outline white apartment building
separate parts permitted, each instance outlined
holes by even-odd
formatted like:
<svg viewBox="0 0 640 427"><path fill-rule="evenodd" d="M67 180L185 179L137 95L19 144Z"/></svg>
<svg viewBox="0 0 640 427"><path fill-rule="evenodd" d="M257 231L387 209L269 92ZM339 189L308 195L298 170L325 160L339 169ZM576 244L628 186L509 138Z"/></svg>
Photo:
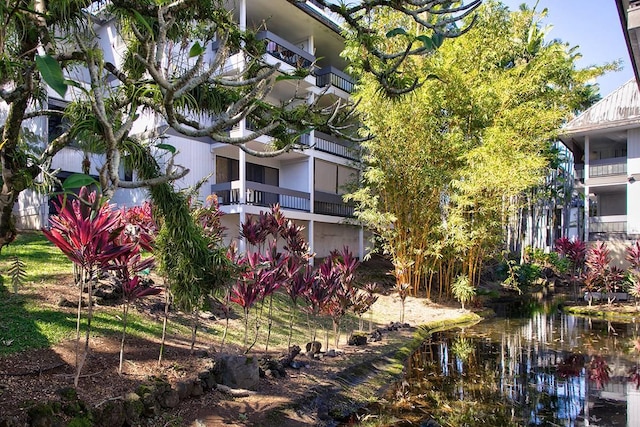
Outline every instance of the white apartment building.
<svg viewBox="0 0 640 427"><path fill-rule="evenodd" d="M190 169L190 174L175 183L178 188L189 187L208 177L198 196L203 200L211 194L216 194L225 213L223 220L228 240L239 239L241 251L244 245L239 236L239 226L247 217L268 210L271 205L279 203L286 216L305 227L312 252L321 258L329 255L330 251L347 246L360 257L364 256L364 230L349 219L353 218L353 206L342 200L346 185L358 177L359 148L346 140L314 130L300 137L300 142L307 148L293 150L277 157L265 158L251 156L237 147L206 138L192 139L168 130L168 142L180 152L174 161ZM315 65L311 74L302 80L281 81L270 95L269 102L277 103L303 91L310 101L329 106L339 98L348 99L354 87L354 80L345 73L346 62L340 55L344 45L338 22L311 0L304 2L293 0L237 0L228 4L241 28L263 28L257 36L267 42L267 52L262 59L269 64L280 62L280 72L294 71L296 64ZM45 225L49 212L49 197L25 191L15 209L21 227L39 228ZM95 13L102 18L96 30L106 60L121 64L123 43L108 16L95 9ZM81 171L85 153L77 148L67 148L54 159L53 168L59 169L61 177ZM145 190L118 190L112 202L126 206L138 204L147 199ZM144 133L164 124L156 118L148 116L140 118L133 133ZM267 150L272 138L266 135L258 137L246 145L255 150ZM244 120L229 131L230 136L250 135L251 123ZM233 55L227 62L224 70L232 72L243 64L241 55ZM52 121L35 126L53 136L59 123ZM93 174L101 161L101 155L90 154ZM51 96L50 107L63 106L64 101ZM127 173L123 169L121 179L127 179Z"/></svg>
<svg viewBox="0 0 640 427"><path fill-rule="evenodd" d="M640 237L640 203L640 93L636 80L632 79L582 113L564 126L560 138L565 145L573 152L575 164L575 178L576 190L580 195L584 205L574 209L573 219L575 221L573 235L585 241L606 241L614 256L620 264L624 259L624 248Z"/></svg>

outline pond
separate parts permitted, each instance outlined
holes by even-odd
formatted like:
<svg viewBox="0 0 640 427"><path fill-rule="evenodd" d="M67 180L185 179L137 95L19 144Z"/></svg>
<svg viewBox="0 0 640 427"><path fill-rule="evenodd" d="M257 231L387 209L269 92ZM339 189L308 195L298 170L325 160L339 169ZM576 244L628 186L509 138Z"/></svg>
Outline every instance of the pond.
<svg viewBox="0 0 640 427"><path fill-rule="evenodd" d="M640 375L636 374L640 360L640 329L638 323L624 324L565 315L553 306L536 306L525 318L497 317L464 329L432 334L407 361L406 376L391 387L386 397L394 403L383 410L395 418L393 425L492 426L640 426Z"/></svg>

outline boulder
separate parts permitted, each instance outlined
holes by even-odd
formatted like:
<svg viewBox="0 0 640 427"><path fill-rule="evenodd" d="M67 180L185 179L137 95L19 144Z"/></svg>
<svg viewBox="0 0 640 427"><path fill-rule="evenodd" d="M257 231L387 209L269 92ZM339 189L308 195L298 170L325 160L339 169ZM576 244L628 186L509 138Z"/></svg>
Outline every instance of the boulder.
<svg viewBox="0 0 640 427"><path fill-rule="evenodd" d="M108 402L101 406L94 409L93 413L94 423L95 426L106 427L120 427L124 425L126 421L124 402L121 400L114 400Z"/></svg>
<svg viewBox="0 0 640 427"><path fill-rule="evenodd" d="M142 416L144 410L144 406L140 396L135 393L128 393L124 398L124 406L126 422L130 426L139 425L141 416Z"/></svg>
<svg viewBox="0 0 640 427"><path fill-rule="evenodd" d="M259 371L258 360L252 357L248 357L244 355L219 355L217 361L215 370L216 378L216 382L232 388L236 388L254 390L257 388L260 376Z"/></svg>
<svg viewBox="0 0 640 427"><path fill-rule="evenodd" d="M306 345L306 351L307 355L311 356L317 354L321 352L322 345L321 342L317 341L312 341L314 342L308 342Z"/></svg>
<svg viewBox="0 0 640 427"><path fill-rule="evenodd" d="M352 333L348 340L348 345L356 346L360 346L368 344L367 343L367 336L363 333L359 333L355 332L353 333Z"/></svg>

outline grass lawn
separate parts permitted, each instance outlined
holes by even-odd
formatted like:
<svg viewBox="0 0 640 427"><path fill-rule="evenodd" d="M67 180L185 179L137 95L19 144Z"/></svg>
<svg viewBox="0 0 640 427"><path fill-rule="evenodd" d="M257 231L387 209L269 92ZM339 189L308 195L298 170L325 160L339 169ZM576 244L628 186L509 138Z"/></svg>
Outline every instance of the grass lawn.
<svg viewBox="0 0 640 427"><path fill-rule="evenodd" d="M71 295L78 295L72 280L72 262L39 232L22 233L16 241L2 251L0 261L0 356L31 349L50 347L66 339L74 338L76 334L76 310L72 308L61 308L54 303L55 297L47 294L60 289L62 283ZM269 343L269 349L286 349L288 341L291 303L287 295L276 293L273 299L273 319ZM325 344L325 331L329 332L329 344L334 343L331 320L323 317L318 323L310 322L307 316L299 307L295 314L292 343L308 342L313 330L317 330L317 339ZM122 326L121 319L122 307L118 305L95 307L92 324L93 336L120 336ZM263 304L258 303L251 311L249 318L249 345L253 342L258 330L258 339L254 347L256 351L264 349L268 332L268 300ZM127 329L128 336L151 337L160 338L162 330L162 321L131 309ZM224 330L225 320L221 319L214 322L203 320L198 330L198 340L219 345ZM244 343L244 322L242 309L236 305L225 341L242 347ZM25 263L26 279L14 294L8 271L13 256L17 256ZM190 339L191 316L176 315L168 324L168 333L181 336L186 340ZM357 326L358 320L352 315L347 315L343 321L342 337ZM85 331L86 309L83 308L81 330Z"/></svg>

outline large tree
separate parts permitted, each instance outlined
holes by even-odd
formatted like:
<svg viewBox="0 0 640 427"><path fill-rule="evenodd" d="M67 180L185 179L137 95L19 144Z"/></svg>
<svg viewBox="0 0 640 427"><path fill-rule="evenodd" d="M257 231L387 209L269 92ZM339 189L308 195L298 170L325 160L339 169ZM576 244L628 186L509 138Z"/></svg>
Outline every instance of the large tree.
<svg viewBox="0 0 640 427"><path fill-rule="evenodd" d="M189 172L169 159L163 168L141 171L139 182L121 182L118 173L123 157L157 161L148 135L132 135L132 129L139 114L153 114L178 133L194 137L210 137L217 141L234 144L255 155L272 156L295 147L298 133L291 133L290 128L301 132L316 128L345 133L344 125L351 110L345 104L322 109L306 103L302 94L281 105L271 105L264 100L278 82L278 66L270 66L261 61L266 45L255 37L255 28L241 30L221 0L117 0L94 2L87 0L7 0L0 3L0 96L6 115L1 122L0 163L2 171L0 198L0 249L14 239L16 234L12 211L21 191L34 186L37 178L48 172L51 159L75 139L82 145L104 153L106 160L100 171L102 190L109 197L117 188L165 185ZM480 0L474 0L465 5L443 0L407 0L403 1L367 0L352 7L316 0L316 4L324 6L343 19L352 39L362 46L364 61L359 63L363 72L372 75L389 94L400 93L414 88L420 80L395 79L400 66L407 58L433 51L443 38L460 35L460 31L450 31L452 22L465 17L477 6ZM106 60L93 32L96 24L106 13L126 44L124 64L120 66ZM392 35L372 29L371 15L386 9L398 10L418 27L427 28L429 36L399 29ZM68 128L51 141L41 140L36 145L26 135L35 118L63 114L67 117ZM45 82L61 95L72 90L74 101L62 111L48 108ZM268 132L276 138L274 150L268 152L252 152L244 143ZM225 130L245 119L250 119L258 128L243 138L230 138ZM244 67L233 75L222 74L221 70L229 56L241 52L245 58ZM381 50L383 39L401 33L403 40L392 49ZM290 78L295 79L305 75L310 69L299 69Z"/></svg>
<svg viewBox="0 0 640 427"><path fill-rule="evenodd" d="M590 80L604 71L609 66L578 69L575 64L578 55L575 49L558 40L547 40L540 22L544 14L525 8L513 13L497 2L491 1L479 8L476 23L464 37L448 40L431 56L409 60L402 66L431 77L411 94L395 99L382 96L378 83L366 77L360 91L360 105L366 128L377 137L365 143L367 167L363 177L362 188L350 196L358 202L357 216L377 231L385 250L392 255L396 268L397 280L411 285L416 293L424 280L429 296L432 283L438 283L441 292L447 292L454 276L467 275L471 284L477 283L483 262L502 248L503 230L517 195L543 182L552 154L550 144L560 127L584 102ZM395 26L407 20L403 16L392 14L379 17L378 24Z"/></svg>

